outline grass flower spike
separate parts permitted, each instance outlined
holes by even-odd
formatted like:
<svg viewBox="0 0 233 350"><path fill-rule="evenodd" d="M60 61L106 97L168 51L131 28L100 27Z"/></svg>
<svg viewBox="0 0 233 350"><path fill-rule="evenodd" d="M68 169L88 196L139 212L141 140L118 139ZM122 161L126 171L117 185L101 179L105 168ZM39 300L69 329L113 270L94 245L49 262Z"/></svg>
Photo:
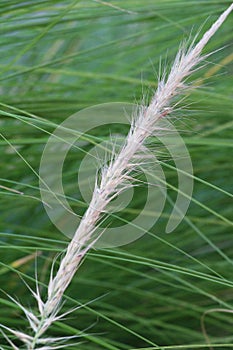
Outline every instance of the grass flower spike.
<svg viewBox="0 0 233 350"><path fill-rule="evenodd" d="M50 349L56 349L64 347L64 338L53 339L51 338L44 338L43 335L53 322L63 317L64 315L58 316L64 292L71 282L84 256L98 238L94 236L95 230L108 204L123 191L127 187L126 180L130 179L132 170L138 162L139 157L144 151L144 144L147 138L157 133L160 129L158 123L162 118L166 118L167 114L171 114L173 110L173 99L187 89L186 80L197 67L199 63L205 59L208 55L201 55L203 49L208 42L222 24L233 9L233 4L231 4L228 9L224 12L204 35L198 43L187 48L183 46L178 52L173 65L169 73L158 82L158 86L151 100L150 104L139 109L135 118L133 118L130 130L125 140L124 145L118 153L114 155L109 164L102 169L100 181L96 182L92 198L90 204L83 217L61 261L57 272L55 275L51 271L51 277L49 282L47 300L43 301L39 292L39 287L33 294L37 301L39 310L39 316L20 306L26 315L30 325L31 331L31 335L1 326L7 331L9 331L23 342L28 350L41 349L45 350ZM8 340L13 349L19 349L9 338Z"/></svg>

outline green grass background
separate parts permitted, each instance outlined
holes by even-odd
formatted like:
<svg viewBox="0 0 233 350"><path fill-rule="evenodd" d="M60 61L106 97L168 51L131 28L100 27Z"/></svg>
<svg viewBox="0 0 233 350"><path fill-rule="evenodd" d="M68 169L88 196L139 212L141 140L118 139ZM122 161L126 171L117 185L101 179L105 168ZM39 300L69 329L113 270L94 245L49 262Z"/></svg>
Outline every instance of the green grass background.
<svg viewBox="0 0 233 350"><path fill-rule="evenodd" d="M1 23L0 54L1 85L0 194L0 323L24 331L28 326L21 311L5 293L15 297L25 305L34 309L36 305L23 280L35 288L35 253L40 253L37 261L40 284L47 284L51 260L67 246L68 239L51 224L41 203L37 174L44 145L53 129L70 115L86 107L105 102L140 102L143 93L150 96L155 88L160 60L169 66L182 40L199 31L203 33L232 1L124 0L101 2L89 1L34 1L2 0L0 4ZM233 348L233 317L232 312L233 298L232 180L232 76L233 70L232 39L232 14L207 46L205 53L217 50L208 60L209 64L195 74L195 79L201 79L201 87L192 92L183 105L187 107L179 112L186 143L192 159L195 174L193 199L186 217L176 230L167 235L165 229L171 208L169 202L156 225L141 239L124 247L107 250L91 250L67 291L64 310L91 302L73 313L65 321L56 323L47 334L55 336L80 334L80 345L68 348L88 350L107 349L111 350L156 349L209 349L200 321L207 311L204 324L212 346L219 349ZM75 193L77 165L82 159L78 152L68 157L63 180L74 210L80 210L80 196ZM176 172L163 167L169 184L176 184ZM109 128L95 131L99 139L108 137ZM142 196L138 196L136 209L140 212ZM0 345L8 349L4 338L0 335ZM87 153L91 144L83 148ZM131 220L125 212L124 220ZM21 195L11 190L16 190L25 193ZM175 194L169 190L172 199ZM124 234L124 226L119 231Z"/></svg>

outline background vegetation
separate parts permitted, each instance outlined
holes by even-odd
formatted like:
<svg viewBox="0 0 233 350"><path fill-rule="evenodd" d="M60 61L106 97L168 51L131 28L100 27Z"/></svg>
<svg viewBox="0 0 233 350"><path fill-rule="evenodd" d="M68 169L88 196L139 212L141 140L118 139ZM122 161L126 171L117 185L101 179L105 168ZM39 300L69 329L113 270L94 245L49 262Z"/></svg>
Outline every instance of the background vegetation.
<svg viewBox="0 0 233 350"><path fill-rule="evenodd" d="M0 324L23 330L28 326L22 313L5 293L16 297L26 306L35 307L35 303L23 280L35 288L35 257L37 253L38 276L41 284L47 283L52 259L66 247L68 240L50 222L41 203L38 182L38 172L41 154L51 131L67 117L82 108L105 102L139 102L143 93L150 95L156 85L156 77L161 57L169 66L181 40L200 30L202 34L232 1L129 0L112 2L44 0L32 1L2 0L0 4L1 26L0 67L1 71L0 206L0 287ZM141 239L124 247L108 250L91 251L68 289L64 309L91 302L73 313L65 322L58 322L50 331L51 335L81 335L79 348L85 350L110 349L205 349L208 343L201 325L204 314L206 331L213 346L222 349L233 346L232 320L233 294L233 259L231 173L232 129L232 75L233 71L232 38L232 15L207 46L208 52L217 50L203 69L197 72L195 77L202 85L183 102L186 108L180 112L185 140L193 161L195 180L193 199L186 218L172 234L164 234L171 207L168 200L166 208L156 225ZM64 183L74 210L79 210L83 200L75 191L78 163L83 155L76 153L70 155L65 165ZM176 184L176 171L164 168L168 183ZM103 128L95 132L100 139L107 137L109 130ZM90 148L89 144L84 147L85 153ZM143 204L137 203L138 212ZM2 336L0 346L6 342ZM175 196L169 190L170 199Z"/></svg>

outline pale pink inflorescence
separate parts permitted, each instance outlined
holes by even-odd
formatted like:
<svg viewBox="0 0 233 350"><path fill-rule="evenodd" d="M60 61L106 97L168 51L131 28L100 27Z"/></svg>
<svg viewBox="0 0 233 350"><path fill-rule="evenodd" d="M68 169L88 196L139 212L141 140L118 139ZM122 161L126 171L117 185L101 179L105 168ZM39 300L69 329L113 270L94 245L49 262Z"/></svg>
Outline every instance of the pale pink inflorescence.
<svg viewBox="0 0 233 350"><path fill-rule="evenodd" d="M133 121L131 129L126 139L125 144L121 150L111 162L109 166L103 169L101 181L98 187L97 183L90 204L76 231L74 236L67 249L66 254L54 279L50 283L49 288L58 290L53 300L54 303L60 304L62 287L60 281L63 280L64 290L70 282L77 268L82 257L86 252L86 248L83 252L82 249L87 243L91 246L90 240L100 217L101 213L103 213L108 203L122 190L121 186L125 181L129 175L133 163L132 161L136 154L141 151L144 141L150 136L157 132L157 121L165 115L168 107L171 112L173 107L170 104L172 98L186 88L184 81L190 74L195 66L203 59L200 55L202 50L213 35L224 21L233 8L233 3L219 18L205 34L199 42L194 48L190 48L186 54L184 50L179 51L166 82L163 81L159 82L158 87L148 107L140 110L139 116ZM65 279L61 277L65 275Z"/></svg>
<svg viewBox="0 0 233 350"><path fill-rule="evenodd" d="M113 157L109 165L103 168L99 183L96 183L92 198L88 208L83 217L72 239L67 248L65 255L61 261L59 268L54 277L52 272L48 288L48 297L45 303L42 301L38 290L34 295L37 300L40 314L39 318L21 306L27 317L33 332L32 336L12 330L4 326L4 328L10 331L25 343L27 349L52 349L64 347L64 345L51 346L62 340L47 338L46 342L42 336L51 324L63 316L57 316L61 303L64 292L70 283L81 262L83 257L92 246L98 237L94 237L95 230L98 226L101 217L110 201L114 198L127 187L126 180L130 178L130 174L135 165L135 157L143 152L143 145L146 139L160 130L156 124L159 120L172 112L173 108L172 103L173 97L178 95L183 92L186 88L185 80L206 56L201 56L201 52L210 39L215 33L233 9L233 2L204 35L198 43L188 49L180 49L168 76L157 83L158 87L148 107L140 108L137 116L133 120L124 145L118 154ZM13 349L18 349L14 344L10 341Z"/></svg>

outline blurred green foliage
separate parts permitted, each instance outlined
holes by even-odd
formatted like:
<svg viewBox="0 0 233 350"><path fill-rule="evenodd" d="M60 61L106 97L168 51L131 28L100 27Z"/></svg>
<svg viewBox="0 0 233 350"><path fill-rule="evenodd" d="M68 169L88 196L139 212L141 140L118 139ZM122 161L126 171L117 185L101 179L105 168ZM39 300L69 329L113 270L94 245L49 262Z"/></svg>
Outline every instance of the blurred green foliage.
<svg viewBox="0 0 233 350"><path fill-rule="evenodd" d="M0 297L0 323L24 331L28 326L22 313L4 293L17 297L25 306L36 307L36 303L22 280L35 287L35 254L40 253L36 260L39 280L43 286L48 280L51 260L67 246L68 240L51 224L40 200L38 172L42 152L50 133L67 117L85 107L107 102L140 102L143 95L150 96L155 88L161 61L163 67L169 67L182 40L202 34L231 2L227 1L198 0L190 1L167 0L83 1L40 0L36 1L2 0L0 4L1 22L0 56L1 82L0 155L0 283L2 291ZM230 16L206 48L206 52L216 51L203 68L195 73L195 78L200 87L189 94L177 116L194 165L195 185L192 202L186 217L175 231L167 235L165 229L171 208L169 201L162 216L149 233L136 242L117 249L91 251L67 291L64 309L87 303L63 322L58 322L49 332L53 335L82 335L79 348L83 350L156 348L161 349L191 349L208 347L201 325L201 319L207 311L218 308L232 310L233 303L232 282L233 265L232 208L231 180L232 176L232 75L233 71L232 40L232 16ZM211 343L217 348L233 347L232 313L212 312L205 316L205 327ZM75 194L77 167L83 156L76 151L67 161L63 180L68 194L74 193L71 204L79 209L81 197ZM168 183L176 183L176 171L163 167ZM101 139L108 137L109 128L96 130L96 136ZM137 205L138 213L142 204L140 195ZM2 336L0 344L8 349ZM83 146L87 153L92 144ZM174 193L170 190L169 194L173 199Z"/></svg>

